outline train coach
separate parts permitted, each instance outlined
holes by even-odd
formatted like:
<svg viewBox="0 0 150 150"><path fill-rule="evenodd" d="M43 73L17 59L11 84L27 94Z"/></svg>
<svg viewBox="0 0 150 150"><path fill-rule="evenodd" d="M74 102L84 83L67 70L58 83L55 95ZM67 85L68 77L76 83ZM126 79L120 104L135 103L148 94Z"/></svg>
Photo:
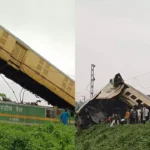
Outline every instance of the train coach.
<svg viewBox="0 0 150 150"><path fill-rule="evenodd" d="M60 108L69 108L73 110L74 110L75 104L75 81L68 76L40 55L30 47L7 30L4 27L0 26L0 73L4 74L6 77L12 80L17 83L24 88L39 96L45 100L50 104L54 106L56 106Z"/></svg>
<svg viewBox="0 0 150 150"><path fill-rule="evenodd" d="M55 107L51 107L37 106L24 104L20 104L8 102L0 102L0 121L4 122L17 123L21 123L26 125L39 124L59 123L61 123L60 120L60 116L64 109L59 109ZM68 111L70 116L69 121L69 125L74 125L74 112L70 111Z"/></svg>

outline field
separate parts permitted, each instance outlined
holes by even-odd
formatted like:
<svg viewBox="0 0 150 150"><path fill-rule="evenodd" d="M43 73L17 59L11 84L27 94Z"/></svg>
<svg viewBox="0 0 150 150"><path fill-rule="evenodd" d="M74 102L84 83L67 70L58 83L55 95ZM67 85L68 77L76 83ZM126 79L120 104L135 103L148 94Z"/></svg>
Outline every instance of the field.
<svg viewBox="0 0 150 150"><path fill-rule="evenodd" d="M96 125L92 126L88 129L82 130L83 131L78 131L76 137L76 150L150 150L150 123L148 123L144 125L143 124L135 125L124 125L116 126L113 128L111 128L107 125Z"/></svg>
<svg viewBox="0 0 150 150"><path fill-rule="evenodd" d="M0 123L0 150L75 150L75 131L74 127L69 126L65 126L60 124L52 125L54 124L47 125L37 126L28 126L16 124L14 124Z"/></svg>

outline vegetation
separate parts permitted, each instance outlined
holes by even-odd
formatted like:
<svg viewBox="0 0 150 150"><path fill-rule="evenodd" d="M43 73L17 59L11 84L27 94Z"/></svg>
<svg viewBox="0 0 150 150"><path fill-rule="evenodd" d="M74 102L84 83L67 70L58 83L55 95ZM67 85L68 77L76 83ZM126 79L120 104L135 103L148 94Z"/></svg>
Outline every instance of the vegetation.
<svg viewBox="0 0 150 150"><path fill-rule="evenodd" d="M88 129L80 131L77 132L76 139L76 150L145 150L143 149L148 150L150 149L150 123L148 123L144 125L143 124L131 125L119 125L112 128L111 129L109 125L96 125L92 126Z"/></svg>
<svg viewBox="0 0 150 150"><path fill-rule="evenodd" d="M0 100L3 101L12 102L4 93L0 93Z"/></svg>
<svg viewBox="0 0 150 150"><path fill-rule="evenodd" d="M75 131L74 127L69 126L65 126L61 124L60 124L52 125L54 124L46 125L41 125L27 126L18 124L14 124L0 123L0 150L75 150Z"/></svg>

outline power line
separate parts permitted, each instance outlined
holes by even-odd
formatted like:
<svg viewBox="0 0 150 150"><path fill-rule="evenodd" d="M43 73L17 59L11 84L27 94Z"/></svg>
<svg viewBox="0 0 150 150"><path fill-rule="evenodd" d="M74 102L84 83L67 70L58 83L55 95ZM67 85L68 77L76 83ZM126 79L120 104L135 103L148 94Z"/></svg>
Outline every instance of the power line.
<svg viewBox="0 0 150 150"><path fill-rule="evenodd" d="M135 80L136 80L140 86L141 87L145 89L146 89L150 88L150 87L144 88L146 87L141 86L138 80L137 79L137 77L132 78ZM108 98L111 94L111 93L108 95ZM144 73L142 76L145 75ZM139 75L138 77L140 77ZM126 79L126 81L127 81L127 80ZM119 82L118 81L118 83L119 83ZM132 88L132 90L133 90L133 89ZM140 95L141 95L141 94L140 93Z"/></svg>
<svg viewBox="0 0 150 150"><path fill-rule="evenodd" d="M134 79L133 82L134 84L135 80L137 80L137 78L138 78L145 75L150 74L150 72L146 72L148 73L144 73L140 75L134 76L130 78L124 80L124 81L128 81ZM89 93L90 92L87 88L88 88L91 83L91 81L87 86L86 89ZM103 88L106 86L102 85ZM121 82L117 82L115 83L119 83ZM150 88L149 86L148 88ZM137 82L138 82L139 81L137 81ZM102 89L102 88L101 87L101 89ZM147 88L146 87L146 89L147 89Z"/></svg>
<svg viewBox="0 0 150 150"><path fill-rule="evenodd" d="M136 78L142 76L147 75L145 74L150 74L150 72L149 72L142 74L138 76L136 76Z"/></svg>
<svg viewBox="0 0 150 150"><path fill-rule="evenodd" d="M3 74L0 74L3 79L8 86L12 91L15 97L17 102L18 102L17 96L16 95L14 91L9 84L2 75Z"/></svg>
<svg viewBox="0 0 150 150"><path fill-rule="evenodd" d="M21 95L24 88L22 88L19 95L20 95L20 101L21 103L22 99Z"/></svg>
<svg viewBox="0 0 150 150"><path fill-rule="evenodd" d="M6 81L10 84L14 84L15 82ZM4 80L0 80L0 82L6 82ZM7 78L6 77L6 79L7 79Z"/></svg>
<svg viewBox="0 0 150 150"><path fill-rule="evenodd" d="M90 92L87 88L88 88L91 83L91 82L87 85L86 90L89 92Z"/></svg>
<svg viewBox="0 0 150 150"><path fill-rule="evenodd" d="M22 104L24 100L24 95L26 91L25 89L24 89L21 102Z"/></svg>
<svg viewBox="0 0 150 150"><path fill-rule="evenodd" d="M136 79L137 83L138 81L139 87L140 85L143 89L147 89L150 88L150 87L148 87L146 88L141 85L137 79L138 78L145 75L150 74L150 72L146 72L148 73L145 73L135 76L132 77L124 80L124 81L128 81L133 79L133 85ZM90 91L87 89L88 87L91 83L91 82L87 85L86 89L89 93ZM99 91L103 89L106 85L104 86L103 84ZM118 83L122 83L120 82L115 82ZM102 87L103 87L103 88L102 89ZM98 91L98 90L97 89L97 91Z"/></svg>
<svg viewBox="0 0 150 150"><path fill-rule="evenodd" d="M146 89L150 88L150 87L146 87L146 88L140 84L139 80L136 78L136 80L138 84L141 88Z"/></svg>

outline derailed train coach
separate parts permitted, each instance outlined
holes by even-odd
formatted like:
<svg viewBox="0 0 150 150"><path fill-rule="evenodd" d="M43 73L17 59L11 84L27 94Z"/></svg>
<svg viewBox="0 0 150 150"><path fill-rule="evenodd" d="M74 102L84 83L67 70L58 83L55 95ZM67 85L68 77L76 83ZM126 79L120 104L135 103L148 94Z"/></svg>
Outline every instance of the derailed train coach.
<svg viewBox="0 0 150 150"><path fill-rule="evenodd" d="M125 83L121 75L119 73L117 74L116 74L114 78L110 80L109 84L108 84L96 95L81 106L76 112L76 125L81 128L85 128L92 124L98 124L107 120L107 118L113 114L114 113L119 113L121 117L124 117L125 113L125 111L129 108L143 104L147 106L150 106L150 97L148 96L147 96L131 86Z"/></svg>

